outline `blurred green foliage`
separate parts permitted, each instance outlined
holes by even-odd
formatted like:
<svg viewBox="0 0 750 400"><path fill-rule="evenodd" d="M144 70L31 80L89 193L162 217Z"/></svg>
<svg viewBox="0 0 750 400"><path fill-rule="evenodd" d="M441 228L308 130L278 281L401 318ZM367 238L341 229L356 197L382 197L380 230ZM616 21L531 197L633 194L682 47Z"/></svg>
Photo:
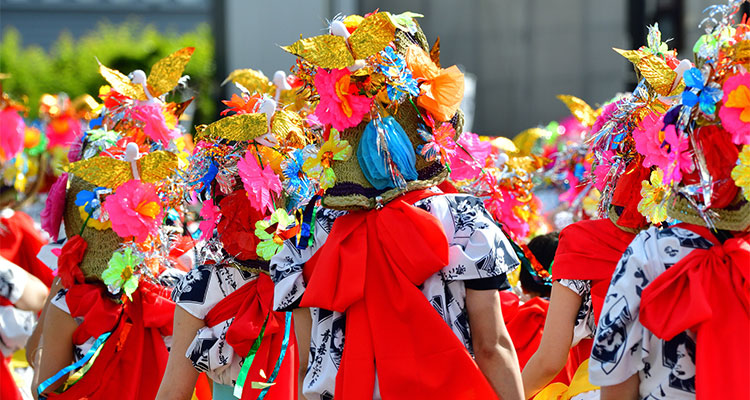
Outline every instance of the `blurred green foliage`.
<svg viewBox="0 0 750 400"><path fill-rule="evenodd" d="M48 52L38 46L24 46L17 30L10 28L4 32L0 46L0 72L11 74L8 79L3 80L3 90L16 99L28 98L29 118L35 118L38 112L39 100L42 94L65 92L72 98L88 93L96 98L100 86L107 83L98 73L97 59L103 64L127 75L135 69L142 69L148 73L152 65L160 59L183 47L194 46L195 51L184 73L190 76L188 87L193 90L197 107L193 124L208 123L215 117L216 107L214 77L215 70L214 57L214 44L210 28L207 24L201 24L193 31L185 33L164 33L151 26L135 21L131 21L118 25L101 23L93 30L76 40L67 32L63 32Z"/></svg>

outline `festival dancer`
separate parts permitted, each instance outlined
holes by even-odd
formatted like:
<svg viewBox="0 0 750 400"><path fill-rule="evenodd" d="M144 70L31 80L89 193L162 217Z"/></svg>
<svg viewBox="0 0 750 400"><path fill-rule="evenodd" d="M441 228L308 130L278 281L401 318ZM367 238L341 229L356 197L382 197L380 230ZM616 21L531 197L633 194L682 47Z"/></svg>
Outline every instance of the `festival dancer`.
<svg viewBox="0 0 750 400"><path fill-rule="evenodd" d="M190 399L199 372L204 372L213 382L213 399L293 399L297 391L297 352L291 313L273 311L273 283L269 275L268 258L275 253L274 239L268 228L285 229L290 219L284 208L313 195L305 192L284 191L282 166L296 165L296 159L286 153L300 152L307 139L289 132L302 130L302 120L294 110L294 97L283 71L276 72L275 84L270 83L259 71L239 70L232 73L229 79L240 83L241 95L224 102L229 107L224 113L235 113L200 130L196 136L198 140L188 173L187 183L193 187L195 196L203 202L200 230L206 242L199 251L199 266L186 275L172 293L176 305L174 321L174 340L165 374L157 399ZM250 93L246 87L257 88L256 93Z"/></svg>
<svg viewBox="0 0 750 400"><path fill-rule="evenodd" d="M463 91L463 77L456 67L440 68L437 49L429 53L425 36L414 19L420 15L380 12L334 20L329 35L303 39L285 49L299 56L297 76L319 101L313 116L323 132L320 149L304 162L305 171L319 177L323 207L307 206L303 213L300 235L285 241L282 251L271 259L271 275L276 285L274 301L276 310L293 310L300 349L302 395L309 399L346 399L387 398L391 399L522 398L519 369L513 346L503 323L498 288L507 287L505 274L519 264L511 245L478 198L462 194L443 194L437 187L448 175L444 145L455 140L462 128L462 114L457 112Z"/></svg>
<svg viewBox="0 0 750 400"><path fill-rule="evenodd" d="M595 139L591 151L597 161L591 170L595 187L603 193L600 208L608 218L578 221L562 230L554 264L553 274L555 281L553 285L545 332L538 350L523 370L524 384L527 398L531 398L548 384L568 363L570 381L583 382L582 386L568 390L568 396L595 397L597 393L585 378L586 368L581 366L589 356L591 343L606 291L616 264L637 232L647 227L649 223L663 222L650 214L646 217L639 212L647 200L639 195L643 180L648 179L650 170L642 165L643 156L635 152L635 139L640 133L635 127L649 110L669 105L655 95L651 83L643 80L634 92L605 106L591 129L591 137ZM668 84L677 88L681 82L681 77L673 71L679 65L673 50L659 55L663 72L673 74ZM564 387L557 384L537 395L537 399L556 398ZM650 43L661 38L657 27L650 27ZM633 52L637 54L647 53L649 48L645 47ZM607 140L610 136L620 135L618 141ZM583 378L576 379L574 374L579 374ZM640 112L631 112L634 108Z"/></svg>
<svg viewBox="0 0 750 400"><path fill-rule="evenodd" d="M57 261L58 275L64 288L55 294L46 310L39 347L35 352L40 354L36 393L39 398L80 399L103 399L107 398L138 399L154 397L166 364L174 304L170 300L170 287L182 273L177 267L180 263L170 255L171 249L183 241L180 214L184 213L183 194L173 175L181 162L177 142L183 140L177 121L186 104L165 103L163 95L175 87L194 49L185 47L156 64L149 76L140 70L132 72L132 80L117 71L100 65L100 71L111 86L98 121L100 127L86 132L79 142L72 147L69 156L71 162L50 191L44 225L56 233L63 221L66 237Z"/></svg>
<svg viewBox="0 0 750 400"><path fill-rule="evenodd" d="M643 189L670 223L677 223L661 229L654 227L640 233L629 246L619 262L606 296L592 349L589 370L591 382L601 386L601 399L748 399L750 395L747 377L750 372L750 291L748 287L750 260L750 139L747 117L750 78L744 66L748 56L735 50L748 45L748 25L732 23L738 2L729 1L727 5L709 7L712 19L703 26L707 31L695 45L696 65L684 72L684 83L677 103L653 120L643 120L640 127L646 134L635 143L644 156L644 165L654 164L651 181L644 182ZM654 146L661 133L670 146Z"/></svg>

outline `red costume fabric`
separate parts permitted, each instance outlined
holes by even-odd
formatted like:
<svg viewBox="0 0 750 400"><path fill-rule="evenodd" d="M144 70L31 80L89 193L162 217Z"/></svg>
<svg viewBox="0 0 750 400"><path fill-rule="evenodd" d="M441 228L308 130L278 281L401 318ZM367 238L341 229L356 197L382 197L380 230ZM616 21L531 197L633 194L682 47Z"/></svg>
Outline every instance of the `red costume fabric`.
<svg viewBox="0 0 750 400"><path fill-rule="evenodd" d="M431 214L410 204L435 194L425 190L407 193L377 210L353 212L337 218L326 242L305 265L304 274L308 285L300 303L301 307L316 307L346 313L346 340L336 382L335 397L340 400L373 398L376 370L381 397L390 399L493 399L497 396L463 345L423 295L417 286L449 263L449 248L443 227Z"/></svg>
<svg viewBox="0 0 750 400"><path fill-rule="evenodd" d="M22 396L17 387L14 379L12 375L8 364L8 360L2 358L0 361L0 399L5 400L22 400Z"/></svg>
<svg viewBox="0 0 750 400"><path fill-rule="evenodd" d="M707 228L688 224L678 225L714 242L714 246L709 249L695 249L655 279L643 290L639 317L641 324L661 339L669 340L687 329L696 332L696 399L750 399L750 388L747 384L750 369L750 234L728 239L721 245Z"/></svg>
<svg viewBox="0 0 750 400"><path fill-rule="evenodd" d="M122 305L112 300L103 284L74 282L65 296L72 318L83 317L83 321L73 333L73 344L81 344L91 337L98 337L107 332L112 332L91 367L81 379L60 394L49 394L47 399L111 399L115 393L118 399L134 399L155 398L167 363L168 353L162 337L172 334L172 324L175 304L170 300L170 290L142 280L132 296L132 301L126 300ZM79 246L68 246L68 253L64 247L60 259L65 255L75 260L76 255L70 253L71 249L81 250Z"/></svg>
<svg viewBox="0 0 750 400"><path fill-rule="evenodd" d="M511 292L501 291L502 310L505 324L515 347L521 369L523 369L540 345L549 305L549 301L539 297L536 297L521 305L517 296ZM591 348L590 339L585 343L583 341L571 349L565 367L550 383L559 382L569 384L571 379L580 363L587 359ZM582 343L588 351L583 358L579 357L579 349Z"/></svg>
<svg viewBox="0 0 750 400"><path fill-rule="evenodd" d="M34 223L30 216L22 212L16 211L10 218L0 218L0 256L8 260L22 268L42 281L47 287L51 286L53 279L52 271L45 265L37 259L37 255L46 242L34 228Z"/></svg>
<svg viewBox="0 0 750 400"><path fill-rule="evenodd" d="M268 275L260 274L258 278L245 284L217 303L205 317L206 326L212 327L233 317L235 318L226 333L226 341L241 358L247 356L256 338L260 335L263 323L267 320L261 344L256 353L246 379L241 399L257 399L261 389L253 389L251 382L266 382L280 357L285 327L285 313L273 311L274 284ZM297 378L298 356L293 327L290 328L289 344L274 385L269 389L264 399L281 400L295 398L297 391ZM261 370L265 372L266 378L261 376Z"/></svg>
<svg viewBox="0 0 750 400"><path fill-rule="evenodd" d="M635 237L635 234L623 231L608 219L580 221L568 226L561 231L552 272L554 279L591 280L591 293L594 316L598 320L614 269L628 246Z"/></svg>

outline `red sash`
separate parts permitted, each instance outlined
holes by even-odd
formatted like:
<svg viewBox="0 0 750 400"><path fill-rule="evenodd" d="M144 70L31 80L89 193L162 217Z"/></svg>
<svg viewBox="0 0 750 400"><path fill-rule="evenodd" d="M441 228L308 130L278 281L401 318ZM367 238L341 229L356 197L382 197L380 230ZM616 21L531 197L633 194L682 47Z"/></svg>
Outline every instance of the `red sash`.
<svg viewBox="0 0 750 400"><path fill-rule="evenodd" d="M707 228L688 224L679 224L684 228L694 232L713 242L714 246L708 249L695 249L682 259L655 279L643 290L639 321L658 337L668 341L687 329L696 332L696 399L750 399L750 386L746 383L750 372L750 270L750 235L728 239L721 245Z"/></svg>
<svg viewBox="0 0 750 400"><path fill-rule="evenodd" d="M98 357L85 375L62 394L49 394L47 399L111 399L114 395L119 399L135 400L155 397L162 379L168 356L167 350L161 334L171 334L172 318L174 311L174 303L165 296L164 289L142 281L137 290L132 294L133 302L127 301L122 305L116 304L107 297L106 290L101 284L77 284L70 288L66 298L72 317L82 316L84 320L74 333L74 342L81 343L84 336L96 337L111 330L111 336L102 347Z"/></svg>
<svg viewBox="0 0 750 400"><path fill-rule="evenodd" d="M9 218L0 218L0 256L19 266L42 281L47 287L51 286L53 278L52 271L45 265L37 259L37 255L42 247L46 243L34 228L34 222L27 214L17 211Z"/></svg>
<svg viewBox="0 0 750 400"><path fill-rule="evenodd" d="M304 307L316 307L346 313L346 341L336 380L335 397L340 400L373 398L376 369L380 392L385 399L493 399L498 397L463 345L416 286L449 263L449 247L443 228L435 216L410 204L435 194L424 190L411 192L392 201L379 210L352 212L337 219L326 242L305 265L304 274L308 283L300 305Z"/></svg>
<svg viewBox="0 0 750 400"><path fill-rule="evenodd" d="M566 227L561 232L552 272L554 279L564 279L591 280L591 295L595 318L598 320L609 285L615 268L626 249L635 237L635 234L621 230L608 219L580 221Z"/></svg>
<svg viewBox="0 0 750 400"><path fill-rule="evenodd" d="M266 382L280 356L284 333L285 313L272 311L274 290L274 285L269 276L261 273L258 278L246 283L220 301L209 311L204 320L207 326L212 327L233 317L235 318L226 333L226 341L240 357L246 357L256 339L260 334L263 323L267 320L263 338L254 358L245 382L242 399L256 399L262 390L252 388L252 382ZM291 330L289 344L274 385L269 390L265 398L271 400L293 399L296 394L298 356L293 326ZM261 376L261 369L266 377Z"/></svg>

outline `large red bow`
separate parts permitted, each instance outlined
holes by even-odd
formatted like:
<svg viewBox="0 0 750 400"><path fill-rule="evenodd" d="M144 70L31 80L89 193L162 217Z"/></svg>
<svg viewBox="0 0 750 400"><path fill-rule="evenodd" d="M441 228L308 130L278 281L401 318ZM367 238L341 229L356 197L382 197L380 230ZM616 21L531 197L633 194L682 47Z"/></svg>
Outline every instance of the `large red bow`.
<svg viewBox="0 0 750 400"><path fill-rule="evenodd" d="M639 317L641 324L663 340L670 340L680 333L688 329L696 331L696 399L750 399L750 386L746 385L750 372L750 251L749 236L733 238L719 244L707 228L686 224L679 225L715 242L710 249L696 249L656 278L643 290Z"/></svg>
<svg viewBox="0 0 750 400"><path fill-rule="evenodd" d="M300 305L304 307L317 307L346 313L346 339L342 359L336 381L336 399L358 399L373 398L376 368L381 396L390 399L495 399L495 393L465 348L416 286L448 264L449 246L443 229L438 220L429 213L410 204L434 193L417 190L392 201L380 210L353 212L337 219L326 242L307 263L304 270L308 283Z"/></svg>
<svg viewBox="0 0 750 400"><path fill-rule="evenodd" d="M110 399L116 393L116 398L132 400L154 398L158 390L166 365L168 354L162 335L171 333L172 318L174 311L174 304L169 298L168 290L141 280L138 288L132 295L132 301L127 301L123 304L117 304L109 298L103 284L76 284L69 289L66 300L73 317L83 317L83 322L74 333L74 343L79 344L88 337L97 337L106 332L112 333L101 349L94 363L82 378L61 394L49 394L48 399Z"/></svg>
<svg viewBox="0 0 750 400"><path fill-rule="evenodd" d="M269 276L261 273L258 278L246 283L216 304L206 316L205 321L207 326L214 326L233 317L235 318L226 333L226 341L240 357L246 357L256 339L260 334L265 320L266 323L262 340L249 369L243 391L242 399L256 399L262 390L252 388L251 382L265 382L266 378L261 375L261 369L266 377L270 376L281 354L285 323L285 313L272 311L274 290L274 285ZM293 327L290 326L289 344L277 377L265 398L269 400L293 399L297 391L296 382L298 359Z"/></svg>

